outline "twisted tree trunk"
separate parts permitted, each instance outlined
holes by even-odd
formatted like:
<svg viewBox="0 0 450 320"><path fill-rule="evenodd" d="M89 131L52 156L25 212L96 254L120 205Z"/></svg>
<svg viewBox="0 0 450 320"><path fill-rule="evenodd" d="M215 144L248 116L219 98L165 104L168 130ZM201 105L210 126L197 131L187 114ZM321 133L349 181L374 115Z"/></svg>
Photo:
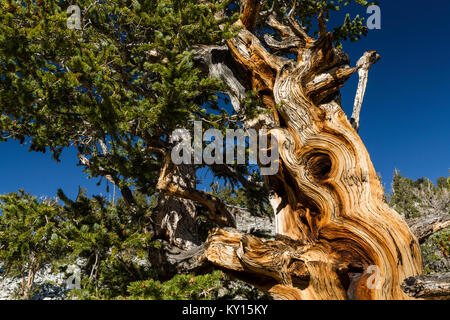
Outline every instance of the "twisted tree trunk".
<svg viewBox="0 0 450 320"><path fill-rule="evenodd" d="M211 233L202 257L228 272L267 291L278 299L409 299L400 287L405 278L422 274L422 264L420 248L417 240L402 217L384 202L384 192L365 146L340 106L339 89L354 72L378 61L376 52L367 52L356 68L350 68L348 56L333 47L331 34L326 31L323 18L319 16L320 37L316 40L309 37L291 16L282 24L272 15L268 15L266 22L282 34L281 42L266 35L265 42L272 50L293 53L297 56L297 62L269 52L251 31L259 14L259 1L243 1L242 12L243 16L238 23L243 27L234 38L228 41L227 47L199 48L199 59L208 66L211 75L221 78L228 84L230 97L235 109L239 112L239 102L246 90L253 90L258 93L264 108L274 110L272 115L263 114L257 119L250 119L244 123L247 128L267 128L279 143L280 169L276 175L264 177L266 184L271 190L271 201L275 209L277 240L264 240L229 229L218 229Z"/></svg>
<svg viewBox="0 0 450 320"><path fill-rule="evenodd" d="M199 245L200 241L198 237L198 233L196 220L196 210L194 202L192 200L175 197L161 193L159 193L158 204L154 211L152 218L154 222L156 235L160 238L165 239L171 244L179 248L187 250L191 249ZM171 178L173 182L182 187L195 188L196 181L194 165L181 165L176 167L176 170Z"/></svg>

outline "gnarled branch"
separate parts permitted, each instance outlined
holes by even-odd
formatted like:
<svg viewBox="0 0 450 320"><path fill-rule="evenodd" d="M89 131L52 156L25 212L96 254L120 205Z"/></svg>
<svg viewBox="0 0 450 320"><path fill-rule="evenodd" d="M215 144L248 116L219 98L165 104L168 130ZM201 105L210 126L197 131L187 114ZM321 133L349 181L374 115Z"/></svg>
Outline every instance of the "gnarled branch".
<svg viewBox="0 0 450 320"><path fill-rule="evenodd" d="M285 242L281 241L261 239L254 236L242 233L232 229L215 229L210 234L207 241L204 246L204 250L203 257L210 262L229 273L254 285L266 291L273 296L280 299L287 298L295 294L300 289L293 287L294 282L297 287L306 287L310 279L310 275L304 262L301 258L298 249Z"/></svg>
<svg viewBox="0 0 450 320"><path fill-rule="evenodd" d="M261 1L259 0L240 0L241 12L242 15L241 18L242 23L247 30L252 31L253 31L256 25L259 15L261 7Z"/></svg>

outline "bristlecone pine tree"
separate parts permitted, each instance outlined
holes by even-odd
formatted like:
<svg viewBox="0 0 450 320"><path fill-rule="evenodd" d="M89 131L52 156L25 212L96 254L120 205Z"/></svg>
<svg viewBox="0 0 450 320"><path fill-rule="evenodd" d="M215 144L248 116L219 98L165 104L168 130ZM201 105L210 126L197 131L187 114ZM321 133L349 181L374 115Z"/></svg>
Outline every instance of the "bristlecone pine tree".
<svg viewBox="0 0 450 320"><path fill-rule="evenodd" d="M358 17L329 32L325 24L331 12L351 2L322 0L266 1L259 0L221 1L167 0L97 1L76 1L81 10L80 29L68 29L66 9L73 1L2 1L0 20L0 138L29 142L33 151L51 151L57 160L65 147L76 146L80 163L92 177L101 177L118 187L130 210L137 210L134 191L149 196L159 192L158 208L151 216L155 236L168 241L166 260L175 264L180 272L212 265L267 292L277 299L411 299L402 289L402 284L432 283L429 296L448 296L448 287L436 285L436 281L445 281L446 277L415 278L423 273L419 241L403 218L385 202L383 190L367 151L358 134L360 110L369 67L380 59L376 52L368 50L353 68L338 42L347 39L356 40L367 31ZM177 166L172 163L170 135L177 128L192 128L193 120L202 120L205 127L223 128L267 129L278 142L280 159L278 173L260 180L248 179L251 169L235 165L207 165L215 175L254 191L253 195L268 195L275 215L276 240L269 240L236 231L234 219L228 206L217 197L197 189L195 171L203 166ZM341 108L339 90L355 71L360 77L354 113L350 121ZM206 209L208 219L219 227L211 231L206 241L201 245L195 222L200 208ZM229 115L217 101L217 92L225 93L235 111ZM433 232L449 223L439 219ZM358 5L367 6L369 1L355 0ZM181 249L176 256L174 246Z"/></svg>

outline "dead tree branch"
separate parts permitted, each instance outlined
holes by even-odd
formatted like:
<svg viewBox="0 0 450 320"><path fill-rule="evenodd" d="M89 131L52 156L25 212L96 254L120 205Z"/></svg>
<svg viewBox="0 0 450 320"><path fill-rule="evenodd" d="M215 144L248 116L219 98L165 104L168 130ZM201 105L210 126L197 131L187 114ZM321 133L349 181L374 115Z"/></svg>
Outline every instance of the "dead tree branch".
<svg viewBox="0 0 450 320"><path fill-rule="evenodd" d="M446 215L432 216L428 216L417 218L407 220L407 222L412 231L418 239L420 243L424 242L433 234L437 232L446 228L450 227L450 215L448 214Z"/></svg>
<svg viewBox="0 0 450 320"><path fill-rule="evenodd" d="M444 273L442 274L437 274L421 276L406 278L402 285L402 289L410 296L416 298L432 300L450 299L450 273Z"/></svg>
<svg viewBox="0 0 450 320"><path fill-rule="evenodd" d="M353 113L351 119L351 123L354 128L357 132L359 131L360 121L360 114L363 101L367 85L368 79L368 75L370 67L378 61L381 57L374 51L368 51L358 60L357 64L359 79L359 81L354 103Z"/></svg>

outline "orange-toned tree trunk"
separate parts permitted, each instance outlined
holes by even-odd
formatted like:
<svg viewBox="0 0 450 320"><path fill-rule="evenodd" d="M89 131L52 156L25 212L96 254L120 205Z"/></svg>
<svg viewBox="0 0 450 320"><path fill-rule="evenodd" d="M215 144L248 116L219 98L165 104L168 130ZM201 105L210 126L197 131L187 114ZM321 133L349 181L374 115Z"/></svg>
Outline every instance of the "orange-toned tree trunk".
<svg viewBox="0 0 450 320"><path fill-rule="evenodd" d="M287 18L287 23L282 24L272 15L265 21L284 36L280 42L266 35L265 41L268 47L296 54L296 61L269 52L252 32L259 1L243 1L243 18L237 23L242 26L236 37L228 41L227 47L199 48L199 56L208 67L212 76L219 77L228 85L230 97L237 112L244 90L257 91L263 108L274 110L271 115L263 114L257 119L249 119L244 123L247 128L266 128L279 141L280 169L276 175L265 177L276 216L276 240L264 240L229 229L218 229L212 232L205 246L203 258L238 277L263 289L278 299L405 299L410 298L400 289L404 279L422 274L422 259L418 242L403 218L384 201L384 192L365 146L340 106L339 89L354 72L365 69L378 60L376 52L367 52L355 68L350 68L348 56L332 46L332 35L326 31L323 18L319 16L319 39L311 39L291 16Z"/></svg>

